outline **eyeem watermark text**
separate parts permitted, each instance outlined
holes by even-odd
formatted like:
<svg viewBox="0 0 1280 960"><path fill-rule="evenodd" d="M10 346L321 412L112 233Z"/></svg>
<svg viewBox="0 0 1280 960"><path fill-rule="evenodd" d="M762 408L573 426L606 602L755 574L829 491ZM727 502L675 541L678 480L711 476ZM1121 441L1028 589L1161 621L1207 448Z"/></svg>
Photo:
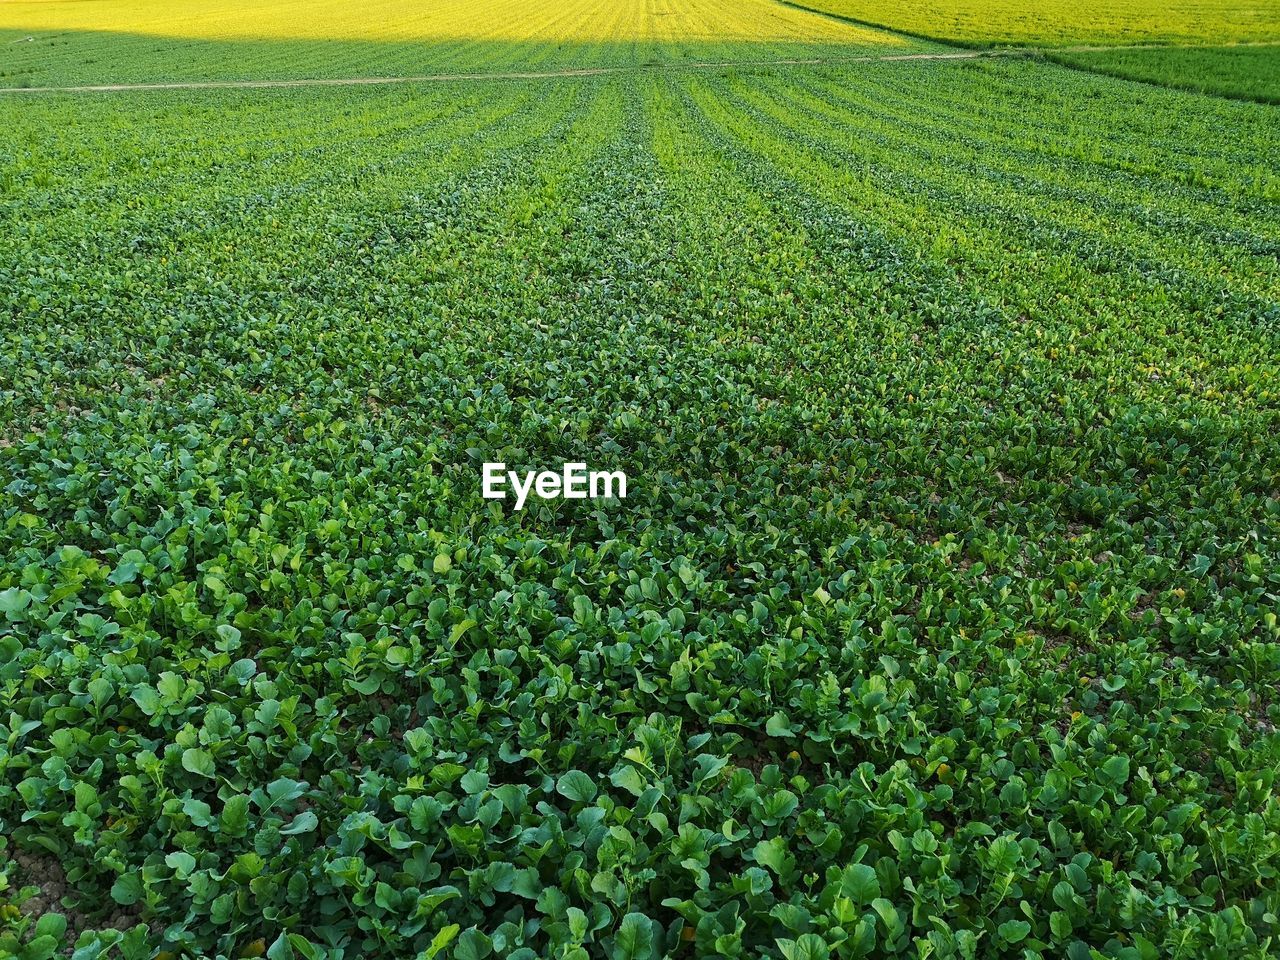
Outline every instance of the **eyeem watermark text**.
<svg viewBox="0 0 1280 960"><path fill-rule="evenodd" d="M622 499L627 496L627 477L623 471L590 471L585 463L566 463L560 472L547 470L524 472L523 477L516 471L507 471L505 463L485 462L483 466L483 498L488 499L506 499L508 489L515 494L515 510L522 510L531 493L542 499L606 499L613 498Z"/></svg>

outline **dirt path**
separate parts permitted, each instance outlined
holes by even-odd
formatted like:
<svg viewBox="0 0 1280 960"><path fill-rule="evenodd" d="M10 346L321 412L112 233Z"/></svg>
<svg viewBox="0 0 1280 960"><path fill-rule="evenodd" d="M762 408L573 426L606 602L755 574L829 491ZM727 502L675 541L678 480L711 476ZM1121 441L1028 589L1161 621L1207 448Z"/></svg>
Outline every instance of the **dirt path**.
<svg viewBox="0 0 1280 960"><path fill-rule="evenodd" d="M632 65L591 68L573 68L541 71L447 73L406 76L223 81L188 81L59 86L0 87L0 94L95 93L138 91L249 89L405 84L487 80L513 80L595 76L673 70L708 70L738 67L761 67L795 65L836 65L860 63L962 60L1004 57L1023 57L1136 49L1195 49L1198 45L1164 44L1131 44L1127 45L1077 45L1054 47L1017 47L982 49L956 49L932 52L834 57L718 61ZM1279 46L1280 41L1263 41L1233 46Z"/></svg>

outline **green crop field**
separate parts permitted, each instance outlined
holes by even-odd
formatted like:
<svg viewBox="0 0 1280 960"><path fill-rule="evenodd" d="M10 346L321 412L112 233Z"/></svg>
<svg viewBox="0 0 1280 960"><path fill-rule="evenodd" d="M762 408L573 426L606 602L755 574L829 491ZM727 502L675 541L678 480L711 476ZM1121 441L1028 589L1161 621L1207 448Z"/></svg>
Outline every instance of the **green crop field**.
<svg viewBox="0 0 1280 960"><path fill-rule="evenodd" d="M1062 53L1053 54L1054 58L1067 65L1161 85L1198 92L1280 105L1280 48L1272 46L1235 46L1216 48L1208 47L1148 48Z"/></svg>
<svg viewBox="0 0 1280 960"><path fill-rule="evenodd" d="M982 41L1045 51L965 52L949 19L885 5L827 16L768 0L409 6L329 0L315 8L187 0L161 13L137 0L0 3L0 480L0 959L571 960L910 958L917 960L1260 960L1280 956L1280 133L1271 66L1280 31L1268 7L1205 2L1170 10L1043 8L1034 28L992 7ZM497 501L482 496L483 463L527 470L577 461L628 474L625 499ZM1099 53L1072 48L1137 32L1202 46Z"/></svg>

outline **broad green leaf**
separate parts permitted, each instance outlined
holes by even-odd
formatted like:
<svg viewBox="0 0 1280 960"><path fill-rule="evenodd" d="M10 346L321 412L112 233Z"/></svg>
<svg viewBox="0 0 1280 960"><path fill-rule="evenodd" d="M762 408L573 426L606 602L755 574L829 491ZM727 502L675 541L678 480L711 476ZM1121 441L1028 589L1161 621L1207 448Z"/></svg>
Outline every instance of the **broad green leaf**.
<svg viewBox="0 0 1280 960"><path fill-rule="evenodd" d="M205 750L193 747L185 750L182 755L182 766L189 772L210 778L215 777L215 766L212 756Z"/></svg>
<svg viewBox="0 0 1280 960"><path fill-rule="evenodd" d="M881 888L875 870L866 864L853 864L842 872L840 887L841 895L850 898L860 907L866 906L881 895Z"/></svg>
<svg viewBox="0 0 1280 960"><path fill-rule="evenodd" d="M246 832L248 821L249 799L246 795L236 795L229 798L224 805L223 810L219 818L221 831L231 836L243 836Z"/></svg>
<svg viewBox="0 0 1280 960"><path fill-rule="evenodd" d="M31 595L25 590L13 587L0 591L0 613L4 613L10 620L15 619L14 615L18 614L25 610L31 603Z"/></svg>
<svg viewBox="0 0 1280 960"><path fill-rule="evenodd" d="M1130 774L1130 762L1127 756L1111 756L1103 764L1103 774L1107 781L1117 787L1121 787L1128 781Z"/></svg>
<svg viewBox="0 0 1280 960"><path fill-rule="evenodd" d="M312 831L318 826L319 820L315 813L308 811L304 811L293 818L289 825L280 829L280 834L284 836L290 836Z"/></svg>
<svg viewBox="0 0 1280 960"><path fill-rule="evenodd" d="M655 954L655 940L653 922L645 915L637 912L627 913L623 919L615 936L612 954L613 960L645 960Z"/></svg>
<svg viewBox="0 0 1280 960"><path fill-rule="evenodd" d="M785 960L827 960L830 956L830 949L822 937L812 933L805 933L795 940L781 939L777 943Z"/></svg>
<svg viewBox="0 0 1280 960"><path fill-rule="evenodd" d="M473 927L461 933L454 948L453 957L457 960L486 960L493 952L491 939L477 928Z"/></svg>
<svg viewBox="0 0 1280 960"><path fill-rule="evenodd" d="M795 735L791 727L789 719L785 713L777 712L770 717L766 724L766 734L772 737L785 738L793 738Z"/></svg>
<svg viewBox="0 0 1280 960"><path fill-rule="evenodd" d="M998 932L1001 941L1011 944L1017 944L1027 937L1032 927L1028 922L1020 920L1009 920L999 925Z"/></svg>
<svg viewBox="0 0 1280 960"><path fill-rule="evenodd" d="M562 775L557 782L556 789L563 796L573 802L588 803L594 800L597 793L596 783L586 773L576 770L571 770Z"/></svg>

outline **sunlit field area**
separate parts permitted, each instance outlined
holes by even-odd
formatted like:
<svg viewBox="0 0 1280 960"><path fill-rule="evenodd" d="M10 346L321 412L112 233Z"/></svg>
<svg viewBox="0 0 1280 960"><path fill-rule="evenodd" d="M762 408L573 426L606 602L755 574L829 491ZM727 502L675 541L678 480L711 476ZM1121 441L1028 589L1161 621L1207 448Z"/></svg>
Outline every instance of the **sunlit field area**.
<svg viewBox="0 0 1280 960"><path fill-rule="evenodd" d="M1280 544L1280 116L1273 104L1277 18L1265 5L1005 7L948 11L842 0L834 17L767 0L534 4L278 3L0 2L0 827L0 958L403 960L954 958L958 960L1265 960L1280 952ZM626 498L485 500L482 464L527 470L577 461L628 475Z"/></svg>
<svg viewBox="0 0 1280 960"><path fill-rule="evenodd" d="M965 44L1054 46L1082 42L1111 45L1169 42L1183 44L1211 44L1280 41L1280 0L1177 0L959 0L806 0L799 5L927 36Z"/></svg>
<svg viewBox="0 0 1280 960"><path fill-rule="evenodd" d="M562 69L670 63L890 54L921 48L917 41L885 31L861 27L769 0L571 0L514 5L501 0L445 0L427 5L398 0L251 3L246 0L184 0L158 8L149 0L4 0L0 5L0 65L10 80L22 78L31 83L400 75L424 73Z"/></svg>

